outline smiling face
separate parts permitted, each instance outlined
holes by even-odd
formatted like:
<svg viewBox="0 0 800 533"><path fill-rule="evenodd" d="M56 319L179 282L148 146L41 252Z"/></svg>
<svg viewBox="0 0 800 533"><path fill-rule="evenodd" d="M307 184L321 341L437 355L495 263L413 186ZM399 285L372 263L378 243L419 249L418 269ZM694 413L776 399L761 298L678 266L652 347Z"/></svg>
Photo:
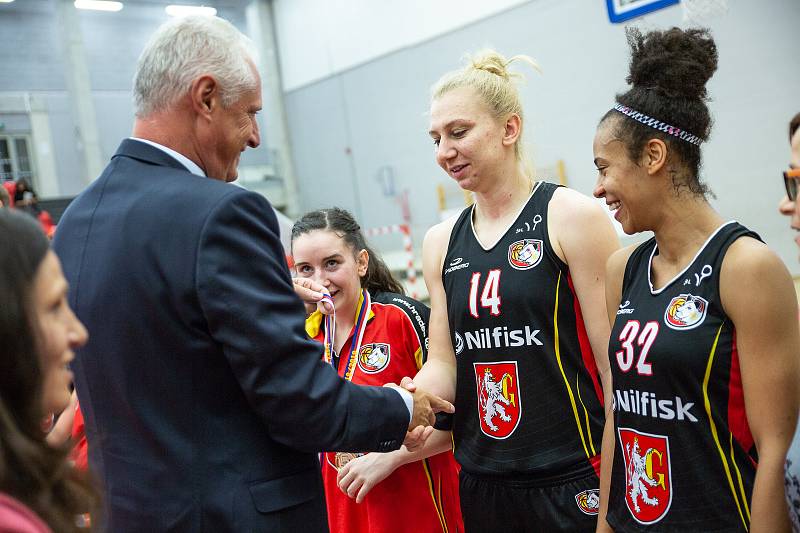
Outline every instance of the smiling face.
<svg viewBox="0 0 800 533"><path fill-rule="evenodd" d="M625 233L632 234L653 228L647 218L648 206L646 185L652 181L646 171L630 159L627 148L614 134L613 122L620 119L611 118L606 120L598 127L593 143L594 161L598 171L598 179L593 193L595 197L605 199L607 205L614 213L614 217L622 226Z"/></svg>
<svg viewBox="0 0 800 533"><path fill-rule="evenodd" d="M297 236L292 243L292 253L298 276L309 278L327 288L333 298L337 312L345 313L349 316L354 316L361 288L361 278L366 275L369 260L368 253L364 250L355 252L341 236L330 230L314 230Z"/></svg>
<svg viewBox="0 0 800 533"><path fill-rule="evenodd" d="M507 166L511 157L512 164L516 164L514 146L518 133L509 139L505 122L493 117L487 105L481 100L473 89L466 87L447 92L431 102L430 115L431 120L429 133L436 147L436 161L442 169L464 189L472 191L484 190L495 181L491 178L501 169Z"/></svg>
<svg viewBox="0 0 800 533"><path fill-rule="evenodd" d="M260 135L256 117L262 106L260 78L253 65L253 71L256 81L255 87L244 91L237 100L227 106L222 105L221 95L217 94L211 115L210 126L203 141L203 149L198 152L203 162L203 169L208 177L232 183L237 177L240 155L247 147L256 148L260 143Z"/></svg>
<svg viewBox="0 0 800 533"><path fill-rule="evenodd" d="M34 315L37 321L38 345L42 370L42 406L45 413L60 413L69 403L72 374L67 368L68 363L74 358L74 350L84 345L88 338L87 331L74 314L67 301L67 283L63 275L60 263L53 251L49 251L38 268L33 284L33 300Z"/></svg>

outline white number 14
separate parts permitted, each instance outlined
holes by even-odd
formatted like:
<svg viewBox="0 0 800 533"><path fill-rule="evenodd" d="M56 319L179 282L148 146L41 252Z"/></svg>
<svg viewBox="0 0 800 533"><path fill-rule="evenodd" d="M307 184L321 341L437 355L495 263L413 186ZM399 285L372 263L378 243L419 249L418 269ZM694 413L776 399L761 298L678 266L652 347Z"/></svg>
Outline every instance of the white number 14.
<svg viewBox="0 0 800 533"><path fill-rule="evenodd" d="M501 299L499 295L499 284L501 269L495 269L488 272L487 278L481 294L480 303L482 308L489 308L491 316L500 316L500 311ZM478 309L478 288L481 276L481 272L474 272L471 277L469 301L470 313L474 318L479 318Z"/></svg>

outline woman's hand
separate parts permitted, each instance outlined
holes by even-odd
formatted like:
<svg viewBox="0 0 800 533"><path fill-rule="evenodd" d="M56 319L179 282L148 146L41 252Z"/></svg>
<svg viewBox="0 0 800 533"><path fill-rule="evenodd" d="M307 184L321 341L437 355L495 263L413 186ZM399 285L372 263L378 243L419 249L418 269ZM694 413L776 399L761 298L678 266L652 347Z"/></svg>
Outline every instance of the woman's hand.
<svg viewBox="0 0 800 533"><path fill-rule="evenodd" d="M72 427L78 402L76 390L73 390L70 398L70 402L66 409L60 414L54 425L46 437L46 441L51 447L58 448L66 445L71 436Z"/></svg>
<svg viewBox="0 0 800 533"><path fill-rule="evenodd" d="M395 458L395 452L389 453L370 453L354 459L345 464L338 472L337 481L340 490L351 498L355 498L356 503L362 503L369 492L379 483L388 477L399 465Z"/></svg>

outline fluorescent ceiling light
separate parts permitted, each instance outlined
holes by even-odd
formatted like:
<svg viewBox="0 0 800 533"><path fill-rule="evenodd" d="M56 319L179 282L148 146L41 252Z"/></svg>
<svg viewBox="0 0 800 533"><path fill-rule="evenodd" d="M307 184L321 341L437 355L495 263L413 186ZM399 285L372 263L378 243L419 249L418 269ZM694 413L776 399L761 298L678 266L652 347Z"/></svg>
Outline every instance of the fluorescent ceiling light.
<svg viewBox="0 0 800 533"><path fill-rule="evenodd" d="M11 3L15 0L0 0L0 3Z"/></svg>
<svg viewBox="0 0 800 533"><path fill-rule="evenodd" d="M201 15L212 16L216 15L217 11L215 8L211 7L187 5L169 5L164 9L168 15L175 17L179 17L191 15Z"/></svg>
<svg viewBox="0 0 800 533"><path fill-rule="evenodd" d="M123 3L118 1L98 0L75 0L74 5L76 8L81 9L116 12L119 11L123 8Z"/></svg>

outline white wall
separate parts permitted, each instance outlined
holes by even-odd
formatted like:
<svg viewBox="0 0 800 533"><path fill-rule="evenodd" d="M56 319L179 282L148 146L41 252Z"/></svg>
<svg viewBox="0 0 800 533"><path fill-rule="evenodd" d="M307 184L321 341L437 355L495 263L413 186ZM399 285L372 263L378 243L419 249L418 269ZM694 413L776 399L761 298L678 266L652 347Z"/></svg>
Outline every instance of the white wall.
<svg viewBox="0 0 800 533"><path fill-rule="evenodd" d="M275 0L274 9L284 90L291 90L394 51L429 39L530 0Z"/></svg>

